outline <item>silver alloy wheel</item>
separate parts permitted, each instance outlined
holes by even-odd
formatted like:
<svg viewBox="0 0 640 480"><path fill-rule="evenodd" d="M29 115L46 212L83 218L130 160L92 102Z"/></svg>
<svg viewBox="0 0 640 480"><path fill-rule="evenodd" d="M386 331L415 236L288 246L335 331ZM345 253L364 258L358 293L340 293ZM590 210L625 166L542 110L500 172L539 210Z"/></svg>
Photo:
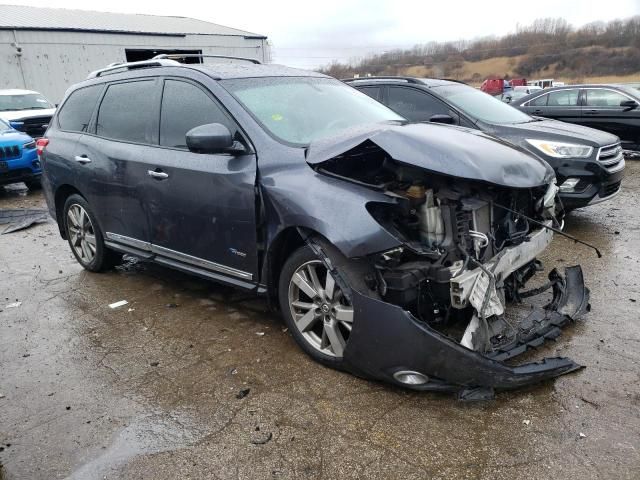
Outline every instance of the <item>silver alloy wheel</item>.
<svg viewBox="0 0 640 480"><path fill-rule="evenodd" d="M71 245L74 251L83 264L87 265L91 263L95 257L96 251L96 241L94 229L88 214L82 206L78 204L72 204L67 211L67 223L68 233Z"/></svg>
<svg viewBox="0 0 640 480"><path fill-rule="evenodd" d="M295 325L307 342L316 350L326 355L341 358L352 327L354 314L353 309L330 273L320 260L313 260L303 264L293 274L289 284L288 297L290 309Z"/></svg>

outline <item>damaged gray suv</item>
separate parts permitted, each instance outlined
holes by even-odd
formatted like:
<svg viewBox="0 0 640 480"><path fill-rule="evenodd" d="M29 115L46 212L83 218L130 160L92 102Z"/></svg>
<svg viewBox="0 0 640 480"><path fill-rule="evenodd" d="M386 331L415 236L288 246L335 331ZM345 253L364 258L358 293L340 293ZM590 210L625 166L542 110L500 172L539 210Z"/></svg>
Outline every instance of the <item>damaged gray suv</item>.
<svg viewBox="0 0 640 480"><path fill-rule="evenodd" d="M293 337L305 352L324 365L419 390L458 392L464 398L487 398L497 389L510 389L561 375L579 368L571 359L557 357L515 366L503 362L559 335L560 329L590 309L580 266L552 272L542 287L528 288L527 284L542 268L537 258L561 226L563 213L557 209L554 171L544 162L477 131L434 124L412 124L361 92L321 74L271 65L232 63L183 64L165 57L149 61L117 65L96 72L70 89L38 148L44 171L43 185L49 208L78 262L90 272L112 267L124 253L261 294L278 305ZM519 303L538 294L546 297L524 313Z"/></svg>

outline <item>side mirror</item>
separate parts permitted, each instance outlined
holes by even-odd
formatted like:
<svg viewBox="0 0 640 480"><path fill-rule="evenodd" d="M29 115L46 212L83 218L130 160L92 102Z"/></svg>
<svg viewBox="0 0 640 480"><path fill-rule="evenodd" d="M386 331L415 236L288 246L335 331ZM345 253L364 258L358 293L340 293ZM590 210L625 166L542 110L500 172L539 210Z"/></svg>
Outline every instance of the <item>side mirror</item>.
<svg viewBox="0 0 640 480"><path fill-rule="evenodd" d="M189 130L186 134L186 145L191 152L198 153L222 153L233 147L234 143L231 133L227 127L218 123L212 123L199 126Z"/></svg>
<svg viewBox="0 0 640 480"><path fill-rule="evenodd" d="M11 127L17 130L22 130L20 129L24 126L24 122L16 121L10 121L9 123Z"/></svg>
<svg viewBox="0 0 640 480"><path fill-rule="evenodd" d="M452 125L456 123L454 118L452 116L445 114L437 114L430 117L429 121L433 123L438 123Z"/></svg>
<svg viewBox="0 0 640 480"><path fill-rule="evenodd" d="M625 108L628 112L628 110L632 110L638 107L640 105L634 100L625 100L620 102L620 107L621 107Z"/></svg>

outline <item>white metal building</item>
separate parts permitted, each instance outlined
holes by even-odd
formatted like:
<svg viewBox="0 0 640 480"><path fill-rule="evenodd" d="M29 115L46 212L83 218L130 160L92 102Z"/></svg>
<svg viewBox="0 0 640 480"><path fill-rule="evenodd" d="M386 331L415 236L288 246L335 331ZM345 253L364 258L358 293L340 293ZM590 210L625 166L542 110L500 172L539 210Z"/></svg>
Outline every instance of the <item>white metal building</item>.
<svg viewBox="0 0 640 480"><path fill-rule="evenodd" d="M106 13L89 11L0 5L0 89L21 88L39 91L52 101L58 103L69 86L85 78L88 73L114 62L144 60L161 53L195 53L225 55L254 58L264 62L270 62L270 51L266 36L190 18L129 14Z"/></svg>

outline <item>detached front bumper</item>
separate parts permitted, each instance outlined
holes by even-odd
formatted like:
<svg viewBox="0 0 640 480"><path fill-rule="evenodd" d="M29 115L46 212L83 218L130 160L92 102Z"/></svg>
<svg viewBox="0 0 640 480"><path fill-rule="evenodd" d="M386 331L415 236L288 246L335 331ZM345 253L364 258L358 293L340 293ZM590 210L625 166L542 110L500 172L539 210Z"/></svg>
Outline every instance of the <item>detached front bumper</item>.
<svg viewBox="0 0 640 480"><path fill-rule="evenodd" d="M584 285L582 272L579 266L566 268L564 277L554 270L549 276L554 282L554 298L546 307L534 309L522 323L527 327L508 348L484 355L461 345L431 328L400 307L367 296L352 290L352 302L359 321L354 323L344 356L347 367L354 374L393 383L418 390L445 391L457 391L463 399L476 398L490 398L495 390L513 389L547 380L582 368L569 358L546 358L540 362L511 366L502 362L540 345L547 339L555 338L560 334L559 330L589 310L589 291ZM406 384L397 379L398 372L417 372L427 380L420 384Z"/></svg>

